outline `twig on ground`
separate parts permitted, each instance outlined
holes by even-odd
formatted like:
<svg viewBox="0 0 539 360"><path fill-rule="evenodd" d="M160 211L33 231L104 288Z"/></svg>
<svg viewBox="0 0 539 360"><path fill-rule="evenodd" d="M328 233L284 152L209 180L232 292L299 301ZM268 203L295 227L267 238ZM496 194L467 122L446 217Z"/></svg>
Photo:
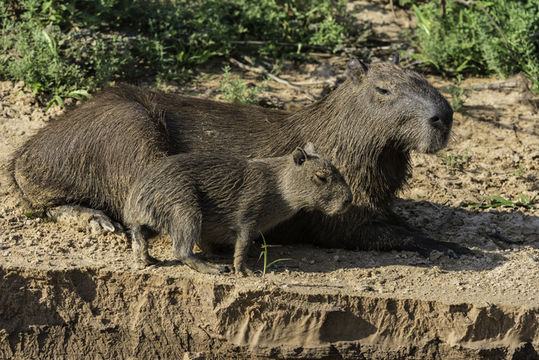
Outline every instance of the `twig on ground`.
<svg viewBox="0 0 539 360"><path fill-rule="evenodd" d="M511 80L513 81L497 82L499 83L484 84L476 85L468 87L467 88L471 90L478 90L497 89L512 88L516 88L520 86L519 82L517 81Z"/></svg>
<svg viewBox="0 0 539 360"><path fill-rule="evenodd" d="M414 65L418 65L425 64L425 61L421 60L415 60L417 61L413 61L403 66L402 67L406 69L406 68L410 68L416 66Z"/></svg>
<svg viewBox="0 0 539 360"><path fill-rule="evenodd" d="M335 85L336 79L335 77L332 77L327 79L315 81L315 80L308 81L292 82L290 83L293 85L299 86L304 85L311 85L328 84L332 86Z"/></svg>
<svg viewBox="0 0 539 360"><path fill-rule="evenodd" d="M283 84L295 90L303 93L311 100L316 100L316 98L308 91L292 84L288 81L280 78L270 73L264 69L260 67L255 67L249 66L233 58L230 58L230 62L235 65L241 68L241 69L253 72L264 75L271 79L275 81Z"/></svg>
<svg viewBox="0 0 539 360"><path fill-rule="evenodd" d="M246 40L244 41L231 41L232 44L239 45L260 45L260 46L272 44L280 46L299 47L308 49L307 48L319 50L325 50L325 51L329 50L329 48L325 46L319 45L314 45L297 43L279 42L258 41L256 40Z"/></svg>

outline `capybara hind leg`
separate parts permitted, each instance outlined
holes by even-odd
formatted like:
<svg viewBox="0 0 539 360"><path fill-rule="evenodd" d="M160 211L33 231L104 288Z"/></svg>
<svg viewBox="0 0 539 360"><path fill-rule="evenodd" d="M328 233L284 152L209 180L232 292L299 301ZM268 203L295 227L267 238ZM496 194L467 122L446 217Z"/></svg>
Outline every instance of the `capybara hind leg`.
<svg viewBox="0 0 539 360"><path fill-rule="evenodd" d="M181 261L186 265L199 272L211 274L218 274L227 272L228 268L226 266L211 264L199 258L193 254L193 248L195 244L200 242L202 219L202 215L199 210L191 214L185 214L185 212L180 216L177 217L171 227L169 234L172 238L173 254L176 259Z"/></svg>
<svg viewBox="0 0 539 360"><path fill-rule="evenodd" d="M141 228L136 226L131 229L132 247L135 259L138 264L144 265L148 265L157 264L158 260L149 255L148 248L148 244L146 239L142 233Z"/></svg>
<svg viewBox="0 0 539 360"><path fill-rule="evenodd" d="M106 215L101 211L76 205L64 205L49 209L46 214L56 222L65 226L87 230L94 234L104 234L114 232L122 229L121 225L115 223Z"/></svg>

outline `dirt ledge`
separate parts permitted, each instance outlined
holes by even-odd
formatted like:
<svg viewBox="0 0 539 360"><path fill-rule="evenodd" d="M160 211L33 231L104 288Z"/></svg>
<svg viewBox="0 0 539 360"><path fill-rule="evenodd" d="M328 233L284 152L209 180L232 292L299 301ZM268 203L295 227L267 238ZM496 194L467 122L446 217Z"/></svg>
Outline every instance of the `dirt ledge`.
<svg viewBox="0 0 539 360"><path fill-rule="evenodd" d="M173 277L137 272L120 272L91 268L70 269L63 271L2 266L0 272L0 358L80 358L91 354L95 358L181 358L185 352L204 352L208 359L290 358L335 359L537 359L539 346L538 318L539 307L479 306L468 304L447 304L439 302L348 294L337 291L311 292L293 287L282 289L271 282L257 281L250 287L221 283L213 278Z"/></svg>

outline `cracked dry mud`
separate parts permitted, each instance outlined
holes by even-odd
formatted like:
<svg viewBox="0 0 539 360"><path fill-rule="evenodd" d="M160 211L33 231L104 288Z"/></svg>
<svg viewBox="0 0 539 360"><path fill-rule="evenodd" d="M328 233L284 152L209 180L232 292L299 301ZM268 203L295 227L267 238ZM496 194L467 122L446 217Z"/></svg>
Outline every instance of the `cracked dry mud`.
<svg viewBox="0 0 539 360"><path fill-rule="evenodd" d="M463 111L455 115L454 131L447 152L460 159L460 165L450 169L438 155L413 154L414 175L395 206L398 212L415 226L444 241L452 241L470 247L475 253L454 260L435 253L427 260L411 252L359 252L315 248L308 245L269 247L270 259L293 258L274 265L265 276L242 278L199 274L171 261L170 240L165 236L152 241L151 253L164 263L142 269L133 266L131 248L124 234L100 234L86 230L86 225L74 226L28 218L6 185L5 173L1 173L0 211L0 358L9 358L101 358L195 358L202 355L209 359L291 358L410 359L538 359L539 344L539 210L523 208L474 209L460 205L481 202L485 196L498 195L516 202L520 193L532 197L539 194L539 144L538 97L522 88L473 91L465 101ZM22 85L0 81L0 165L4 165L13 150L63 109L54 107L46 111ZM302 106L310 101L291 90L269 82L265 101L286 108ZM218 76L173 91L215 98ZM301 80L316 78L324 64L302 66L302 70L284 68L282 78ZM257 247L253 247L248 265L260 270ZM497 82L501 80L476 78L465 81L464 86ZM438 78L429 78L442 92L449 83ZM243 74L246 81L261 81L257 76ZM315 94L322 92L322 85L310 89ZM334 62L337 71L341 71L339 60Z"/></svg>

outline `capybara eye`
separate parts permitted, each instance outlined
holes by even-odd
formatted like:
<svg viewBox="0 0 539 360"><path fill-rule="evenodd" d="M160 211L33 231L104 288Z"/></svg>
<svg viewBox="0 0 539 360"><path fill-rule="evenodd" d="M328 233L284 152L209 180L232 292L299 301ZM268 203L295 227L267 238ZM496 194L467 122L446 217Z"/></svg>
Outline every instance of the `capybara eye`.
<svg viewBox="0 0 539 360"><path fill-rule="evenodd" d="M383 95L386 95L390 93L390 91L389 90L377 87L375 88L377 92Z"/></svg>
<svg viewBox="0 0 539 360"><path fill-rule="evenodd" d="M315 180L319 183L327 183L327 177L322 174L317 174L319 173L315 174Z"/></svg>

